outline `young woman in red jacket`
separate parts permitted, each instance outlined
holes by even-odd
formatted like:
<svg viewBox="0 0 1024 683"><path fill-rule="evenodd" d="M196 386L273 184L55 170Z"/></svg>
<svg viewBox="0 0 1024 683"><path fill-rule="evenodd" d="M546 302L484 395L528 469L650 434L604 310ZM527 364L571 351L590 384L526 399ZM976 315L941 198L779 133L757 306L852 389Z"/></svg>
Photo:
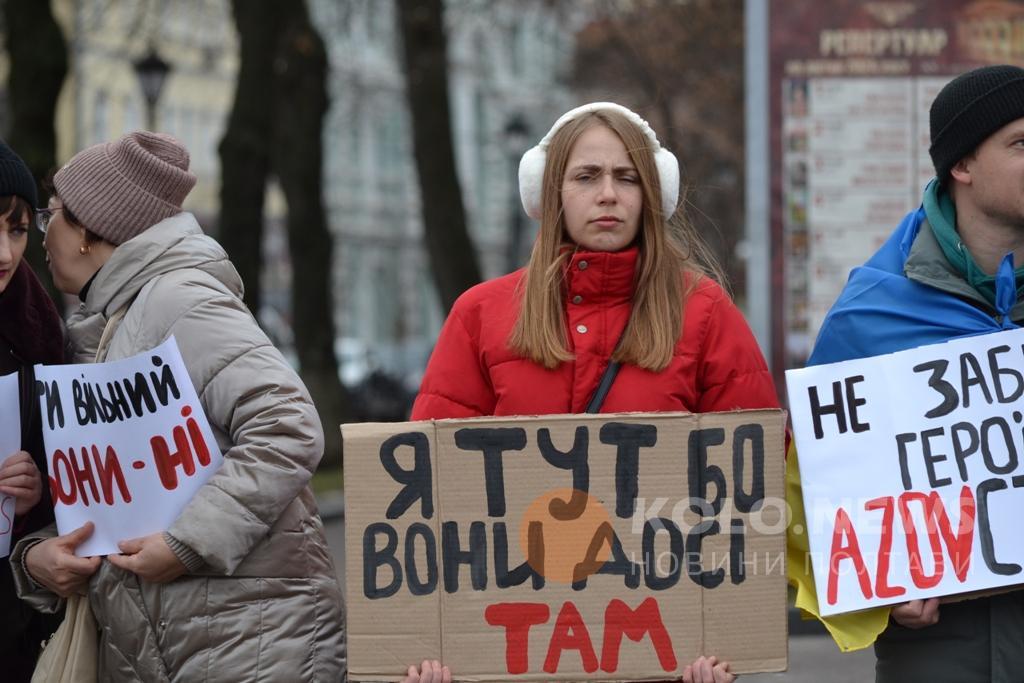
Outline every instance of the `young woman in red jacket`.
<svg viewBox="0 0 1024 683"><path fill-rule="evenodd" d="M614 103L590 103L564 114L538 145L524 154L518 175L525 211L541 225L527 268L473 287L457 300L441 332L412 411L412 419L584 413L610 360L622 364L599 412L722 411L746 408L777 408L778 399L769 370L743 317L716 281L717 272L706 246L678 208L680 185L678 162L637 114ZM733 680L726 664L703 658L687 669L683 680L717 682Z"/></svg>
<svg viewBox="0 0 1024 683"><path fill-rule="evenodd" d="M527 151L520 166L521 196L528 215L540 220L540 231L527 268L481 284L465 292L455 304L441 332L412 412L412 419L583 413L610 359L622 364L600 412L673 411L707 412L779 406L770 373L746 321L703 263L713 263L707 248L678 208L679 170L675 157L660 145L650 127L632 111L611 103L592 103L566 113L536 148Z"/></svg>

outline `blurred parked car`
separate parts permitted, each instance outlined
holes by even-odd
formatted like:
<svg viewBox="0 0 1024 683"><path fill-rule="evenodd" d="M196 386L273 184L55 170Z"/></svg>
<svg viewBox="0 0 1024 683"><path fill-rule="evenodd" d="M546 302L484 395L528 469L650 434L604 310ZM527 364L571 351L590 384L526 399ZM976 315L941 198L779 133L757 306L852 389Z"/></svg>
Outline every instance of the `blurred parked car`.
<svg viewBox="0 0 1024 683"><path fill-rule="evenodd" d="M338 365L339 378L346 388L352 389L366 378L374 368L375 364L369 349L360 339L349 337L340 337L335 340L334 350Z"/></svg>
<svg viewBox="0 0 1024 683"><path fill-rule="evenodd" d="M340 337L335 342L335 353L338 361L339 377L350 393L355 420L370 422L402 421L407 419L420 384L432 344L426 340L408 340L399 344L387 343L370 346L360 338Z"/></svg>

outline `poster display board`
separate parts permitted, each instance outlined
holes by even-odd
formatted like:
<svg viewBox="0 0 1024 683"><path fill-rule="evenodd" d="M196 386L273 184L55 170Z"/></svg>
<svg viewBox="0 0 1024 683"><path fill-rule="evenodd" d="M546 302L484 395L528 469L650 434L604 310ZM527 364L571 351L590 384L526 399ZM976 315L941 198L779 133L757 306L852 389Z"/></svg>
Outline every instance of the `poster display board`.
<svg viewBox="0 0 1024 683"><path fill-rule="evenodd" d="M437 658L466 680L633 680L677 677L701 653L729 659L735 672L778 671L786 668L785 506L783 501L784 413L776 410L710 414L665 414L583 415L344 425L349 673L354 680L396 680L411 663Z"/></svg>
<svg viewBox="0 0 1024 683"><path fill-rule="evenodd" d="M790 0L772 0L769 13L770 103L773 271L776 284L772 307L772 367L777 370L804 365L823 319L845 283L850 270L866 261L893 231L902 217L920 204L923 188L934 173L929 154L929 107L942 86L961 72L990 63L1024 64L1024 2L1005 0L916 0L899 2Z"/></svg>

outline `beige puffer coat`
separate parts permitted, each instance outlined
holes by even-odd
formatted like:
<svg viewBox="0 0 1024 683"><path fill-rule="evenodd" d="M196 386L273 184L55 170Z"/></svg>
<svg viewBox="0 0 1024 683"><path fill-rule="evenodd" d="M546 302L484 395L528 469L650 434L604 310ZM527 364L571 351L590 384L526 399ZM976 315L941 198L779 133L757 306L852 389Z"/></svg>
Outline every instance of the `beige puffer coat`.
<svg viewBox="0 0 1024 683"><path fill-rule="evenodd" d="M263 333L241 300L242 281L220 246L204 234L191 214L183 213L159 223L118 247L92 282L84 305L69 319L68 328L79 362L92 361L108 318L128 305L127 313L110 338L106 359L129 357L154 347L173 334L224 456L223 465L199 491L168 532L173 549L191 571L168 585L149 584L105 561L89 583L89 601L101 630L100 681L231 681L340 681L346 670L343 601L309 481L323 453L322 427L304 385ZM12 556L20 594L44 612L57 608L57 596L34 587L17 561L32 540L24 539Z"/></svg>

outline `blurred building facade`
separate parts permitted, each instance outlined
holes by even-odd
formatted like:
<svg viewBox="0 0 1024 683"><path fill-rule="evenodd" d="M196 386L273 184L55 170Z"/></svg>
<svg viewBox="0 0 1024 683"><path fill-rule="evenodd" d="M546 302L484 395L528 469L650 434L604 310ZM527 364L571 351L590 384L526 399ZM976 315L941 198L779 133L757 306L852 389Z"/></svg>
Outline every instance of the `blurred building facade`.
<svg viewBox="0 0 1024 683"><path fill-rule="evenodd" d="M423 243L423 227L394 0L306 0L329 53L331 107L324 125L324 202L333 236L335 320L345 383L358 382L376 366L414 387L444 318ZM147 126L150 117L134 63L154 50L170 67L153 114L156 129L177 136L188 147L198 183L184 205L216 237L220 186L219 144L232 106L238 65L238 42L229 0L52 0L54 14L64 32L68 50L68 71L57 109L58 164L89 146ZM540 0L494 3L477 0L446 0L452 133L467 220L485 279L524 264L537 228L523 212L518 197L517 168L520 155L546 132L555 118L576 102L570 86L575 33L587 22L586 4ZM272 181L267 194L260 322L287 354L289 345L291 268L283 222L284 200ZM0 57L0 82L6 75L6 55Z"/></svg>
<svg viewBox="0 0 1024 683"><path fill-rule="evenodd" d="M191 152L191 169L199 180L184 206L195 214L204 227L211 227L218 215L220 172L217 150L232 102L238 65L237 40L228 0L192 0L177 2L153 2L146 0L53 0L55 18L63 28L68 47L68 72L57 109L58 163L87 147L148 126L147 105L133 64L154 50L170 67L154 111L156 129L177 136Z"/></svg>
<svg viewBox="0 0 1024 683"><path fill-rule="evenodd" d="M413 385L444 319L423 242L419 195L394 3L390 0L311 0L311 10L330 52L332 105L325 128L325 202L335 242L335 273L336 323L349 355L368 349L373 358L349 362L377 365ZM574 35L584 19L571 5L536 0L502 3L449 0L446 7L449 60L449 95L455 151L467 219L484 277L493 277L525 263L537 226L524 214L518 200L517 170L519 158L575 100L568 86ZM520 234L518 253L510 253L513 234Z"/></svg>
<svg viewBox="0 0 1024 683"><path fill-rule="evenodd" d="M238 40L229 0L53 0L52 9L67 42L68 70L56 110L57 164L63 163L84 148L138 129L150 128L176 136L190 151L190 169L197 177L197 184L184 203L184 208L193 213L206 231L216 237L220 202L221 169L218 149L232 108L239 62ZM285 204L277 185L271 181L266 198L263 246L266 266L261 280L267 303L259 313L259 319L274 341L291 357L292 336L289 321L290 271L284 227ZM135 63L155 53L169 68L152 111L144 95ZM6 52L0 60L0 77L6 82Z"/></svg>

